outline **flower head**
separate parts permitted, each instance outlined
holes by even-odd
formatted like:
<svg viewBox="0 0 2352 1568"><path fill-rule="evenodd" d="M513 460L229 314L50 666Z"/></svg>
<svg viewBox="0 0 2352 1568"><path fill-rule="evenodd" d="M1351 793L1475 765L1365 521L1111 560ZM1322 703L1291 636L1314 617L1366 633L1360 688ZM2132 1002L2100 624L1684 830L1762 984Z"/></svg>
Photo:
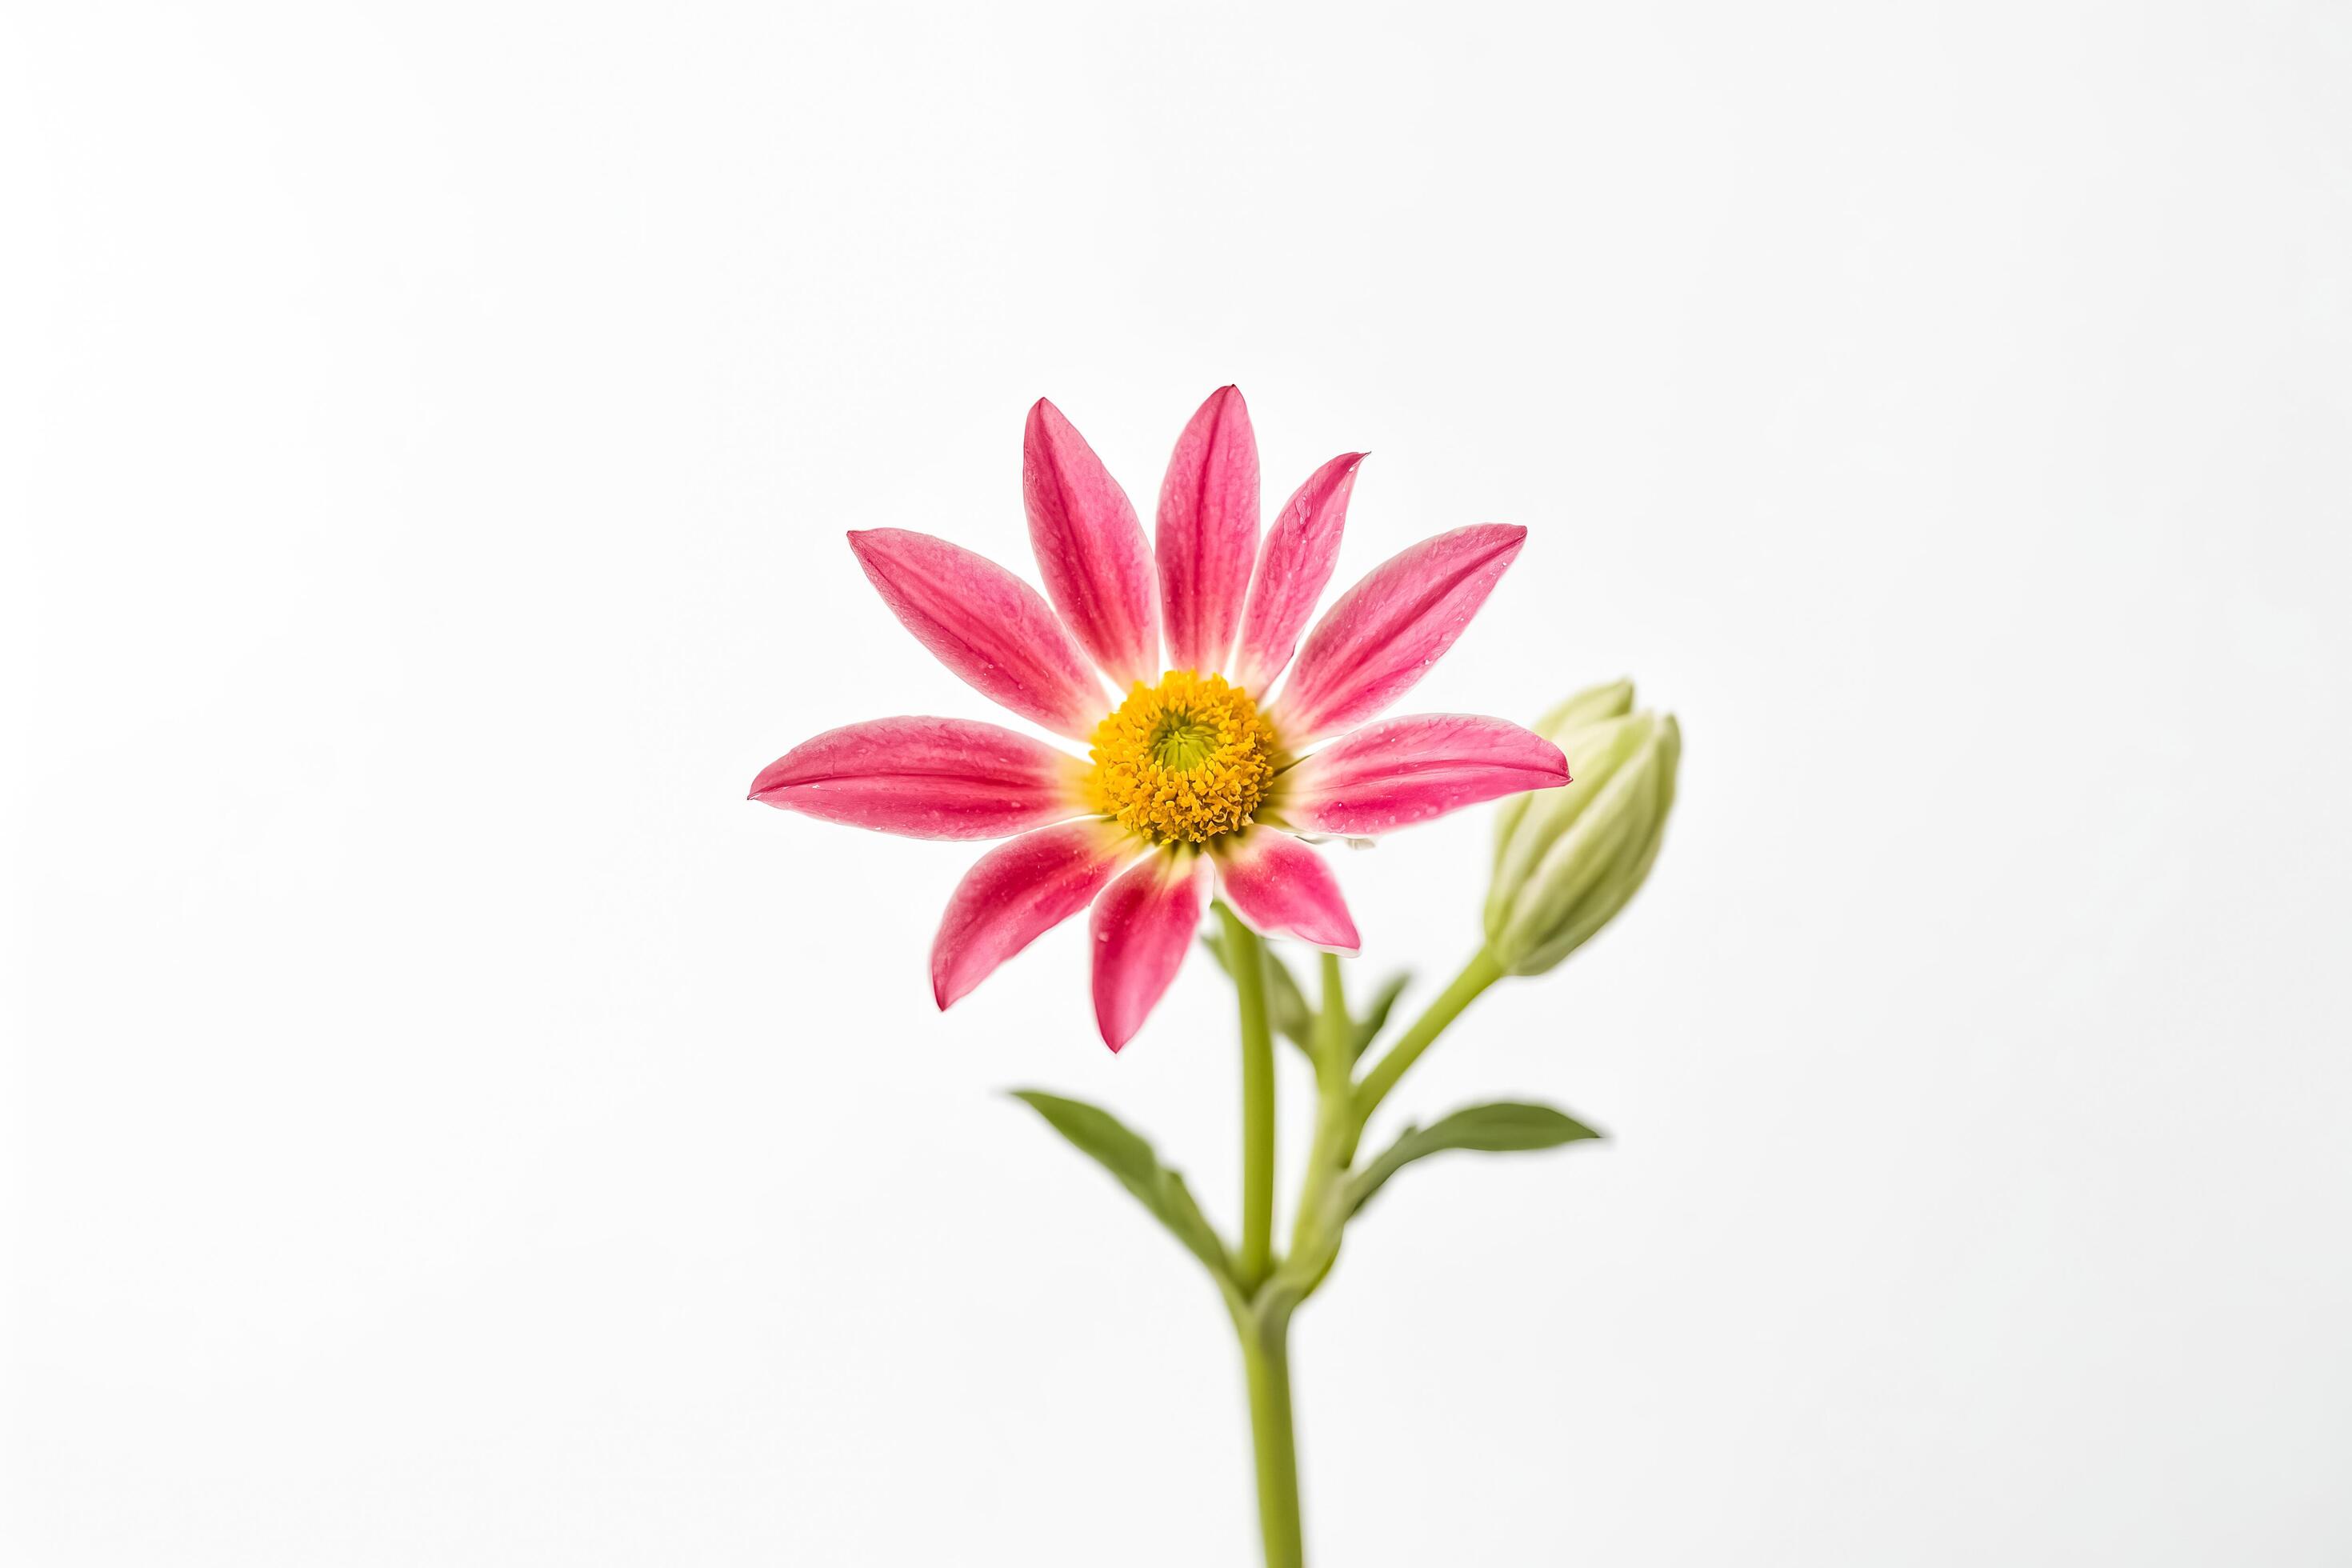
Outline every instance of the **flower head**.
<svg viewBox="0 0 2352 1568"><path fill-rule="evenodd" d="M758 775L751 798L829 820L919 837L1008 839L978 861L951 898L931 952L934 997L945 1008L1049 928L1091 906L1094 1003L1102 1036L1115 1051L1131 1038L1180 968L1213 886L1253 929L1351 952L1359 938L1335 879L1309 843L1319 836L1370 837L1486 800L1568 783L1559 746L1503 720L1449 714L1372 721L1451 647L1522 546L1524 529L1478 524L1425 540L1377 568L1306 628L1334 566L1360 454L1342 454L1310 475L1261 535L1256 447L1244 402L1227 386L1203 403L1180 437L1160 495L1154 548L1126 496L1061 412L1042 399L1028 416L1022 485L1045 595L988 560L932 536L892 529L852 532L852 550L888 607L952 672L1017 715L1088 748L1085 760L1000 725L942 718L895 718L846 726L807 741Z"/></svg>
<svg viewBox="0 0 2352 1568"><path fill-rule="evenodd" d="M1158 844L1202 843L1250 827L1275 776L1280 752L1274 730L1247 694L1218 674L1169 671L1155 687L1138 683L1124 702L1097 726L1092 738L1089 800L1106 816Z"/></svg>

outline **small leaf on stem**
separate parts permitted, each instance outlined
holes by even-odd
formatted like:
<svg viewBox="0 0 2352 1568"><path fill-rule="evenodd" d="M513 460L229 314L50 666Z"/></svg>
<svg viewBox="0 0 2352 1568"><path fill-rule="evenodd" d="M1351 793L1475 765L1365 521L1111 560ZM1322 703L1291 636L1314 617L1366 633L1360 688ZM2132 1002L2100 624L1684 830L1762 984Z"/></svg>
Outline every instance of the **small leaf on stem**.
<svg viewBox="0 0 2352 1568"><path fill-rule="evenodd" d="M1351 1047L1354 1057L1360 1058L1383 1028L1395 1003L1410 983L1411 972L1400 972L1387 979L1367 1005L1362 1014L1357 1020Z"/></svg>
<svg viewBox="0 0 2352 1568"><path fill-rule="evenodd" d="M1426 1129L1409 1127L1392 1144L1355 1173L1348 1183L1347 1212L1355 1213L1398 1171L1416 1161L1450 1150L1498 1152L1536 1151L1601 1137L1599 1132L1557 1110L1535 1103L1496 1102L1466 1108L1450 1114Z"/></svg>
<svg viewBox="0 0 2352 1568"><path fill-rule="evenodd" d="M1069 1142L1104 1167L1210 1269L1222 1286L1232 1287L1231 1265L1223 1243L1203 1215L1180 1173L1161 1163L1151 1144L1108 1111L1088 1103L1033 1089L1017 1089L1010 1094L1030 1106Z"/></svg>

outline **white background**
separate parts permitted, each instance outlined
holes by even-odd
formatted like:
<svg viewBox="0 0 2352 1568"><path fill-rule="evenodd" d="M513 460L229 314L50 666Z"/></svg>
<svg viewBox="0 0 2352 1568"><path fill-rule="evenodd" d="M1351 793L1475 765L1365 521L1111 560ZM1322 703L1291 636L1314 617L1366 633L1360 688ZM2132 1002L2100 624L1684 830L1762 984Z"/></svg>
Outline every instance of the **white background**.
<svg viewBox="0 0 2352 1568"><path fill-rule="evenodd" d="M0 22L0 491L7 810L5 1560L21 1564L1246 1564L1255 1548L1237 1364L1192 1262L999 1088L1034 1082L1118 1106L1233 1214L1237 1069L1223 982L1200 961L1121 1058L1091 1035L1078 926L1049 936L945 1017L928 997L926 944L971 847L881 839L747 805L751 773L811 732L869 715L991 712L889 620L840 540L855 525L935 530L1029 572L1016 479L1024 407L1050 394L1147 501L1182 418L1225 380L1252 398L1272 501L1334 452L1368 447L1339 583L1430 531L1483 520L1527 524L1528 548L1469 636L1402 707L1530 715L1572 686L1629 671L1687 727L1680 816L1650 889L1565 971L1485 1000L1400 1096L1412 1114L1504 1093L1559 1100L1614 1142L1521 1162L1438 1161L1399 1180L1298 1327L1310 1541L1322 1564L2337 1564L2352 1560L2352 1054L2345 1049L2352 482L2352 17L2336 5L1109 7L17 5ZM1342 859L1372 971L1411 962L1431 985L1471 950L1488 826L1480 811Z"/></svg>

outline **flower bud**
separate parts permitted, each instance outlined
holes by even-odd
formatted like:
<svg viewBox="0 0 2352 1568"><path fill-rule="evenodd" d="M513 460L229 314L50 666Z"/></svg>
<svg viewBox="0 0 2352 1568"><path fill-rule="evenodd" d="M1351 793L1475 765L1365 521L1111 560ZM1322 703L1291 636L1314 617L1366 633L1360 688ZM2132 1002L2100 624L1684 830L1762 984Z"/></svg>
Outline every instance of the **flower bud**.
<svg viewBox="0 0 2352 1568"><path fill-rule="evenodd" d="M1487 944L1506 972L1526 975L1547 972L1601 929L1640 889L1656 856L1675 795L1681 736L1674 716L1633 710L1634 688L1626 679L1579 692L1543 716L1534 728L1562 749L1573 780L1564 787L1512 797L1498 816L1495 871L1484 917Z"/></svg>

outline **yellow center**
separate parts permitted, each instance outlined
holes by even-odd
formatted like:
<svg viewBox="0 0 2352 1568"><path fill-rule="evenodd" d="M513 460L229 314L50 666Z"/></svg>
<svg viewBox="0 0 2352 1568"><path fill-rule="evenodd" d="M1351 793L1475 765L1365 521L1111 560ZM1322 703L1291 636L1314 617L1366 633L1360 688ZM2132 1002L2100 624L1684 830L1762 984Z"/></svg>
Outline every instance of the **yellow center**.
<svg viewBox="0 0 2352 1568"><path fill-rule="evenodd" d="M1155 688L1138 683L1118 710L1096 727L1088 787L1098 808L1129 828L1162 842L1200 842L1248 826L1277 767L1276 734L1245 692L1228 685L1222 676L1171 670Z"/></svg>

